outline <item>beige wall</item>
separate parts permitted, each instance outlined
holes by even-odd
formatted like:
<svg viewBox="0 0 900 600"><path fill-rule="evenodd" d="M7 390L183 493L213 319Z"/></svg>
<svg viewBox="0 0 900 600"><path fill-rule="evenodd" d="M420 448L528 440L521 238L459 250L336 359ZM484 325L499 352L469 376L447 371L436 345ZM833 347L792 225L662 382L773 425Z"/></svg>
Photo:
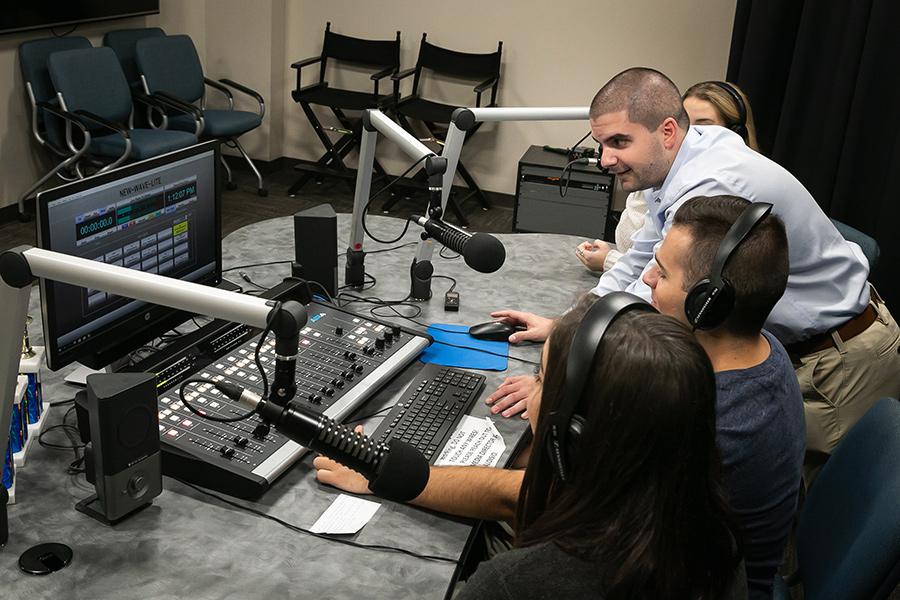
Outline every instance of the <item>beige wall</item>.
<svg viewBox="0 0 900 600"><path fill-rule="evenodd" d="M504 40L502 78L498 102L505 106L550 106L585 105L603 82L624 67L642 65L660 68L683 87L699 80L724 77L736 0L683 0L679 2L636 0L627 3L575 0L553 4L536 0L459 1L452 3L416 0L328 0L161 0L161 15L80 26L76 32L100 44L103 32L111 29L159 25L169 33L186 33L193 37L208 77L230 77L260 91L268 102L264 127L241 140L253 157L270 161L281 156L315 158L322 150L300 108L289 98L296 79L289 63L320 53L325 22L331 20L334 31L360 37L391 38L398 29L402 31L402 67L413 66L423 30L433 43L462 51L483 52L494 50L498 40ZM0 36L0 162L0 206L9 205L46 167L31 143L21 78L16 59L16 47L24 40L47 34L39 32ZM486 190L514 193L517 160L530 144L570 145L588 130L585 123L538 123L486 124L464 149L463 160ZM445 83L424 89L431 96L468 106L474 100L470 84ZM387 142L380 143L378 153L390 171L399 172L409 161ZM336 85L371 86L366 73L344 71L329 76ZM304 73L304 84L314 82L316 69ZM239 107L253 108L254 103L237 96ZM323 122L334 124L323 111Z"/></svg>
<svg viewBox="0 0 900 600"><path fill-rule="evenodd" d="M607 0L569 0L550 4L545 0L509 0L444 2L413 0L383 0L374 4L352 0L289 0L287 14L287 63L320 53L325 21L332 21L332 30L354 36L383 39L392 37L398 28L402 33L402 68L414 66L421 34L426 31L430 42L460 51L487 52L494 50L498 40L504 41L499 104L506 106L560 106L587 105L602 84L621 69L637 65L655 67L670 75L680 88L705 79L725 77L736 0L682 0L678 2L654 0L633 0L624 3ZM486 124L464 149L462 159L484 189L514 194L518 159L531 144L570 146L589 130L584 122ZM285 125L285 156L309 158L319 155L321 148L299 107L288 100ZM446 86L426 92L467 106L475 101L470 86ZM389 171L400 172L409 161L384 142L377 148ZM304 84L313 81L314 71L304 75ZM369 87L369 82L357 76L353 81ZM360 10L364 6L377 6L377 10Z"/></svg>

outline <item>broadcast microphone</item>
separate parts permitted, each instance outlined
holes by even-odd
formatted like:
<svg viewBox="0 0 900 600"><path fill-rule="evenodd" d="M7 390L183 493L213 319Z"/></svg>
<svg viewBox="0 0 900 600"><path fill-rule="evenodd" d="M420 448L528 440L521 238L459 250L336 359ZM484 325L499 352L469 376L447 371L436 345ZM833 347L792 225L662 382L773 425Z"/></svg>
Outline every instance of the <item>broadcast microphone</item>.
<svg viewBox="0 0 900 600"><path fill-rule="evenodd" d="M438 219L429 219L422 216L412 215L409 219L423 227L430 236L448 248L462 255L467 265L478 272L491 273L499 269L505 261L505 248L499 240L490 234L480 233L471 234Z"/></svg>
<svg viewBox="0 0 900 600"><path fill-rule="evenodd" d="M253 410L285 436L309 449L324 455L363 475L369 482L369 489L382 498L404 502L414 499L423 491L429 478L430 468L427 459L411 445L393 438L388 445L374 442L371 438L354 431L326 416L293 402L283 406L265 400L255 393L230 383L219 381L214 385L228 397Z"/></svg>

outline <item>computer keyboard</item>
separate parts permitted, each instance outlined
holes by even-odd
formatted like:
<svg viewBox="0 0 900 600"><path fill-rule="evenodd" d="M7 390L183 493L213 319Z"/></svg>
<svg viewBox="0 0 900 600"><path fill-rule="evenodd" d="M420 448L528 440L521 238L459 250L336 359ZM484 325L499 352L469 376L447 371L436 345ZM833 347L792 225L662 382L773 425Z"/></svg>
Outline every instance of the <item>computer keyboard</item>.
<svg viewBox="0 0 900 600"><path fill-rule="evenodd" d="M371 437L378 442L385 443L395 437L419 449L432 464L437 459L446 441L453 432L463 415L467 414L484 387L486 376L468 371L427 363L405 390L400 399Z"/></svg>

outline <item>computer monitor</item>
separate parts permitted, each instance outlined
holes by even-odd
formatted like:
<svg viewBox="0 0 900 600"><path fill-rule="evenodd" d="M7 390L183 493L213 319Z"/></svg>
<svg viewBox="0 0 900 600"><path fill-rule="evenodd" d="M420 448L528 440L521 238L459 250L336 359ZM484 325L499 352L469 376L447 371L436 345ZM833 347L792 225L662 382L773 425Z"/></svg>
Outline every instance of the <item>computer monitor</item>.
<svg viewBox="0 0 900 600"><path fill-rule="evenodd" d="M221 281L221 205L218 142L207 142L71 183L37 194L38 246L45 249L207 285L218 285ZM63 283L40 280L44 334L49 368L56 370L74 361L99 370L190 318L189 313Z"/></svg>

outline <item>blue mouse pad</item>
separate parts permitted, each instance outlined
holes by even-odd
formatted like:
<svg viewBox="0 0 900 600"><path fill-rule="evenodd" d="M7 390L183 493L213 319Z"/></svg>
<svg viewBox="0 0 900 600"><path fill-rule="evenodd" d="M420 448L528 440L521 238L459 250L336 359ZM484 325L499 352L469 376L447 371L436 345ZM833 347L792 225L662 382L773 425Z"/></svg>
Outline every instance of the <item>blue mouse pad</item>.
<svg viewBox="0 0 900 600"><path fill-rule="evenodd" d="M434 338L434 343L424 350L419 359L425 363L432 363L444 366L485 370L505 371L508 366L508 352L509 344L505 342L478 340L468 335L468 326L436 323L428 327L427 333Z"/></svg>

